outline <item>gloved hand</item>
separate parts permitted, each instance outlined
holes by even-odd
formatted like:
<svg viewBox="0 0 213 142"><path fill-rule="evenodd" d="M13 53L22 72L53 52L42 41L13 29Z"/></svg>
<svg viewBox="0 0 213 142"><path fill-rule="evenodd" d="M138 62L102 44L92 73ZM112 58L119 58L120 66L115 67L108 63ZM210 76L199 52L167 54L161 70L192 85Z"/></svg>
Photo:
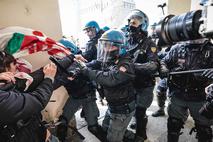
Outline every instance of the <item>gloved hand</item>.
<svg viewBox="0 0 213 142"><path fill-rule="evenodd" d="M160 65L159 73L160 77L160 78L164 78L169 76L169 69L164 65Z"/></svg>
<svg viewBox="0 0 213 142"><path fill-rule="evenodd" d="M205 77L209 79L213 79L213 69L207 69L200 75L204 77Z"/></svg>
<svg viewBox="0 0 213 142"><path fill-rule="evenodd" d="M83 62L79 60L75 60L75 62L76 62L78 67L79 67L80 70L83 70L87 68L86 64Z"/></svg>
<svg viewBox="0 0 213 142"><path fill-rule="evenodd" d="M84 62L78 60L74 60L76 61L67 69L68 75L70 77L74 77L75 78L78 74L83 73L83 71L87 69L87 67Z"/></svg>
<svg viewBox="0 0 213 142"><path fill-rule="evenodd" d="M69 55L61 59L56 58L52 56L51 55L49 59L54 63L55 63L59 70L63 71L61 72L66 72L67 68L71 65L72 65L72 64L74 61L75 56L72 54Z"/></svg>

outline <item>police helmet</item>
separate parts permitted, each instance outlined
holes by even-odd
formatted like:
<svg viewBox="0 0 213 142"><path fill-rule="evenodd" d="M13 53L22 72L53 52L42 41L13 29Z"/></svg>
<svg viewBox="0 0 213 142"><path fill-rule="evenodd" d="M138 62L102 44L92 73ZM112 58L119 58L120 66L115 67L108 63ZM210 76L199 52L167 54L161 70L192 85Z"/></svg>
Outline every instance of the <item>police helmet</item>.
<svg viewBox="0 0 213 142"><path fill-rule="evenodd" d="M140 21L140 25L139 25L142 31L147 31L147 29L149 25L149 21L148 17L145 13L138 9L135 9L131 11L131 12L127 17L128 22L132 19L136 19Z"/></svg>
<svg viewBox="0 0 213 142"><path fill-rule="evenodd" d="M113 30L109 30L104 33L99 40L98 49L98 60L101 60L103 62L110 62L115 61L118 57L123 56L126 54L126 48L125 43L126 45L126 39L124 35L120 30L112 29Z"/></svg>
<svg viewBox="0 0 213 142"><path fill-rule="evenodd" d="M100 28L97 22L95 21L88 21L90 22L86 23L85 27L82 29L85 30L91 28L95 28L97 34L100 30Z"/></svg>

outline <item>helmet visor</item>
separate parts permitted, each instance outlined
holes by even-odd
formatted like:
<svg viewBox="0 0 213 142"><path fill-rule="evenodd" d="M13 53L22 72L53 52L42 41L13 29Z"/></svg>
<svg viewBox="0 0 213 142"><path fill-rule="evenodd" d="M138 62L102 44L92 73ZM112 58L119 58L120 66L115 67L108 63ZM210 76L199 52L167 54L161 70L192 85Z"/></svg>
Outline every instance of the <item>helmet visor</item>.
<svg viewBox="0 0 213 142"><path fill-rule="evenodd" d="M116 46L115 46L113 42L103 40L99 40L98 45L97 56L97 60L102 62L105 63L110 62L114 62L117 58L119 55L119 48Z"/></svg>

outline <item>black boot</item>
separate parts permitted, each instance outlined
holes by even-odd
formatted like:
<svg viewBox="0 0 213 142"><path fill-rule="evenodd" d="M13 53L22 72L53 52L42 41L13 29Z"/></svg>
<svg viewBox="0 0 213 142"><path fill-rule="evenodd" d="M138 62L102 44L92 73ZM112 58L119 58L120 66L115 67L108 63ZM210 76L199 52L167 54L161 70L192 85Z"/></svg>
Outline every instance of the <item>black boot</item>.
<svg viewBox="0 0 213 142"><path fill-rule="evenodd" d="M80 114L81 118L85 118L85 114L83 108L82 109Z"/></svg>
<svg viewBox="0 0 213 142"><path fill-rule="evenodd" d="M154 117L165 116L165 110L164 112L166 97L166 93L165 92L163 93L158 93L157 96L157 101L159 108L159 110L158 110L151 115Z"/></svg>
<svg viewBox="0 0 213 142"><path fill-rule="evenodd" d="M167 136L168 142L178 142L179 138L180 134L181 135L180 131L182 127L183 129L183 124L184 124L181 120L171 117L169 117L168 120L167 126L168 130L168 134Z"/></svg>
<svg viewBox="0 0 213 142"><path fill-rule="evenodd" d="M107 133L105 132L104 131L101 126L97 124L98 125L88 126L88 130L94 135L102 142L107 142L107 138L106 137Z"/></svg>
<svg viewBox="0 0 213 142"><path fill-rule="evenodd" d="M143 138L145 140L147 139L146 128L148 121L148 119L145 113L146 113L146 108L138 107L136 109L136 125L137 123L136 128L136 138L139 137Z"/></svg>
<svg viewBox="0 0 213 142"><path fill-rule="evenodd" d="M144 142L145 141L144 138L137 136L136 135L135 140L134 142Z"/></svg>
<svg viewBox="0 0 213 142"><path fill-rule="evenodd" d="M129 130L126 130L124 135L123 142L134 142L135 138L135 133Z"/></svg>
<svg viewBox="0 0 213 142"><path fill-rule="evenodd" d="M135 122L131 124L130 127L130 128L135 130L136 128L136 123Z"/></svg>
<svg viewBox="0 0 213 142"><path fill-rule="evenodd" d="M136 129L136 115L135 113L132 119L135 120L130 124L130 128L134 130Z"/></svg>
<svg viewBox="0 0 213 142"><path fill-rule="evenodd" d="M153 113L152 114L153 117L165 116L165 114L164 107L160 108L155 112Z"/></svg>
<svg viewBox="0 0 213 142"><path fill-rule="evenodd" d="M212 138L213 138L212 134L212 130L210 126L204 126L197 124L196 126L197 134L198 142L212 142Z"/></svg>

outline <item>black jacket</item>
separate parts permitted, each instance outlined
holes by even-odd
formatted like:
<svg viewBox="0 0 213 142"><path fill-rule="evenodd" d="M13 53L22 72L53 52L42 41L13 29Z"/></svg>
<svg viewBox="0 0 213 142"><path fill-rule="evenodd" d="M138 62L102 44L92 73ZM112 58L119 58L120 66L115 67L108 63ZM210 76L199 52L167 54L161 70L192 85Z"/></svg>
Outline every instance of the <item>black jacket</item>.
<svg viewBox="0 0 213 142"><path fill-rule="evenodd" d="M8 125L8 129L14 130L15 135L15 139L19 142L40 142L44 141L45 135L45 128L40 125L41 124L40 113L45 107L47 104L53 92L53 85L51 79L47 78L45 78L39 85L35 90L29 93L21 93L17 90L9 91L4 91L0 90L0 113L1 111L0 120L0 124L2 128L4 125ZM1 128L0 132L1 132L0 138L1 142L8 141L3 138L2 133L4 134L7 129L3 129ZM21 125L27 125L25 126L21 127L23 126Z"/></svg>
<svg viewBox="0 0 213 142"><path fill-rule="evenodd" d="M97 46L98 40L104 32L105 31L100 30L94 38L93 38L87 42L85 52L82 53L83 57L86 59L87 59L88 62L91 62L92 60L96 60L97 56Z"/></svg>
<svg viewBox="0 0 213 142"><path fill-rule="evenodd" d="M81 74L78 74L73 81L71 81L67 79L62 77L60 80L61 80L61 82L64 86L68 92L71 96L72 97L78 99L86 98L88 93L93 92L95 92L96 84L94 81L89 80L89 78ZM93 39L89 40L86 46L85 52L82 53L82 56L89 62L93 61L91 60L96 60L97 56L97 46L98 40L101 36L103 33L103 32L101 29ZM73 68L75 68L75 65L73 65Z"/></svg>
<svg viewBox="0 0 213 142"><path fill-rule="evenodd" d="M153 86L155 85L155 79L153 76L153 72L154 74L157 70L158 72L158 62L157 49L156 45L152 40L151 38L147 37L141 37L141 40L138 40L141 42L135 42L137 43L131 42L129 42L130 46L130 48L129 52L136 66L135 68L136 72L136 77L134 83L135 88L138 89Z"/></svg>
<svg viewBox="0 0 213 142"><path fill-rule="evenodd" d="M135 77L134 65L133 64L131 61L131 59L127 57L123 57L125 58L120 58L117 64L110 66L109 66L107 70L105 68L105 71L99 70L92 70L88 68L84 71L84 74L88 76L90 79L95 81L101 85L103 86L104 91L104 95L110 106L111 105L122 105L130 102L134 100L135 92L133 86L133 81ZM120 71L120 67L121 69L123 67L127 70L124 72Z"/></svg>
<svg viewBox="0 0 213 142"><path fill-rule="evenodd" d="M172 72L173 71L183 71L190 70L203 69L212 68L213 66L213 48L212 44L209 43L205 44L190 44L184 43L186 44L178 44L172 47L171 51L162 59L161 64L167 68ZM199 101L205 100L205 92L204 90L206 86L210 83L208 79L204 77L201 76L201 74L197 74L191 73L192 74L173 75L171 76L169 80L168 79L169 85L170 95L174 95L178 97L186 100Z"/></svg>

